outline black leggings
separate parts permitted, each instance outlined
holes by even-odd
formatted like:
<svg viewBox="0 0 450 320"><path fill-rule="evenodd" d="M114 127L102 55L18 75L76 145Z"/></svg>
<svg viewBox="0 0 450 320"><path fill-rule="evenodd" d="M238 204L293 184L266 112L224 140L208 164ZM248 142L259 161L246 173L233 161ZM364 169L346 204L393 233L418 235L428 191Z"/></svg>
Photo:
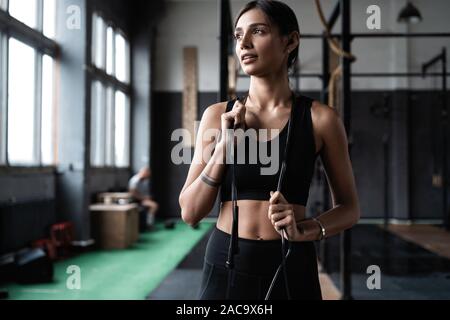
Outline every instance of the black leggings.
<svg viewBox="0 0 450 320"><path fill-rule="evenodd" d="M235 257L235 266L232 273L232 282L228 298L235 300L260 300L264 299L276 270L281 262L281 240L254 240L238 238L239 253ZM289 288L291 299L314 300L321 300L322 298L319 280L315 247L312 242L291 242L291 252L286 262ZM227 258L230 235L215 227L207 245L204 263L202 281L198 299L205 300L221 300L226 298L229 271L225 265ZM280 272L269 299L287 299L283 272Z"/></svg>

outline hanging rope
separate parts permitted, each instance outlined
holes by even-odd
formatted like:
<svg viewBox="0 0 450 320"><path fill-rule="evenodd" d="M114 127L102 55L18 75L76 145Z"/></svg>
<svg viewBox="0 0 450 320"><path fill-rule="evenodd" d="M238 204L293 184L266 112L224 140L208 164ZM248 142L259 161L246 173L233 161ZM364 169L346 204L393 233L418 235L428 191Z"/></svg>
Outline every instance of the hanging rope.
<svg viewBox="0 0 450 320"><path fill-rule="evenodd" d="M320 0L315 0L316 8L317 9L320 20L325 30L325 33L328 39L328 40L330 47L338 56L347 58L351 60L352 62L356 61L356 58L352 53L344 51L340 46L336 39L335 39L331 36L331 32L328 25L324 15L323 12L322 7L320 3Z"/></svg>
<svg viewBox="0 0 450 320"><path fill-rule="evenodd" d="M335 68L330 77L328 85L329 92L328 99L328 105L332 107L335 107L335 101L338 99L335 99L337 94L336 95L337 90L336 89L337 83L339 80L342 72L342 68L339 64L339 66Z"/></svg>
<svg viewBox="0 0 450 320"><path fill-rule="evenodd" d="M316 8L321 22L325 30L325 34L327 38L329 46L334 53L340 57L344 57L348 59L352 62L356 61L356 56L349 52L344 51L340 46L337 40L333 38L327 22L324 15L320 1L321 0L315 0ZM332 73L328 84L329 94L328 101L328 105L335 108L336 86L337 82L342 74L342 67L338 66Z"/></svg>

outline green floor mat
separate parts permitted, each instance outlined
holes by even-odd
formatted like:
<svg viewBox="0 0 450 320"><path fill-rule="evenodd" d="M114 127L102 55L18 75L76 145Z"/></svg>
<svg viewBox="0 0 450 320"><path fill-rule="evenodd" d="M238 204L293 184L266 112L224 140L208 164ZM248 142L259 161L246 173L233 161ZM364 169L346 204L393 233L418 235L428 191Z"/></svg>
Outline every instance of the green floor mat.
<svg viewBox="0 0 450 320"><path fill-rule="evenodd" d="M163 224L158 223L152 232L141 233L139 240L131 247L125 250L92 251L54 264L54 282L48 284L26 285L12 284L3 286L9 293L9 299L26 300L50 300L54 299L69 300L85 299L89 300L118 299L143 299L160 284L165 277L176 267L197 243L210 229L215 224L211 222L201 222L198 229L194 229L180 221L175 224L175 229L165 229ZM66 283L72 274L67 273L67 268L72 265L80 267L81 289L68 289Z"/></svg>

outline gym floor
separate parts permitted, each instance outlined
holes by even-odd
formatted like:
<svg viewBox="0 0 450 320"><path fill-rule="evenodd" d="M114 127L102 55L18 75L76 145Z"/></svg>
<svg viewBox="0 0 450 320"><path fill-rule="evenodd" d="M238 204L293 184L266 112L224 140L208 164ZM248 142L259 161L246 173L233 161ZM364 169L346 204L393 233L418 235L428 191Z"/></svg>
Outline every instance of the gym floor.
<svg viewBox="0 0 450 320"><path fill-rule="evenodd" d="M142 300L159 285L162 280L182 261L212 227L212 223L206 222L201 223L198 229L194 229L179 221L173 229L165 229L163 223L157 223L153 231L141 233L138 242L124 250L105 250L88 252L54 263L54 282L46 284L22 285L13 283L1 286L9 292L9 298L17 300L50 300L54 299L71 300L107 300L111 299L136 300ZM79 266L81 273L81 290L67 290L66 283L68 279L67 268L72 265Z"/></svg>
<svg viewBox="0 0 450 320"><path fill-rule="evenodd" d="M450 299L450 260L444 257L429 251L410 241L404 240L399 236L376 225L357 225L353 230L352 234L354 246L352 257L352 299L402 299ZM161 283L147 298L152 299L168 300L173 299L196 299L201 278L201 271L204 252L209 234L207 233L180 264ZM340 284L339 261L339 236L327 239L329 255L327 259L330 263L326 270L330 273L321 272L320 276L322 291L322 295L325 300L335 300L340 298L341 293L339 289ZM367 281L371 273L367 273L367 268L370 264L379 266L382 274L380 289L368 289Z"/></svg>

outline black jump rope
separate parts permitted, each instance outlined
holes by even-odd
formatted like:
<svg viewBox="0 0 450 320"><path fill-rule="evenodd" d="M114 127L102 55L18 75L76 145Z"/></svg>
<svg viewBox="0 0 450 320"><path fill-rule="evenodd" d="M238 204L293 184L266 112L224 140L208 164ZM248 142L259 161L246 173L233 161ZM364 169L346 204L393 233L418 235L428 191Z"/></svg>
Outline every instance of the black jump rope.
<svg viewBox="0 0 450 320"><path fill-rule="evenodd" d="M232 195L233 220L227 260L226 265L229 270L228 275L228 282L226 294L226 298L228 299L230 290L234 276L233 272L234 266L234 256L239 253L238 240L238 226L239 208L237 205L237 195L235 170L236 160L236 155L237 147L234 143L234 135L233 137L233 154L231 195ZM282 260L276 271L264 300L268 300L281 270L283 270L286 294L289 301L291 298L288 283L286 263L291 251L291 244L287 239L287 235L285 230L283 227L282 232L283 234L281 238L282 244L281 252ZM277 191L281 192L281 188L286 168L286 163L290 142L291 131L295 104L295 95L292 91L292 107L287 129L287 137L284 151L282 164L277 185ZM243 104L245 105L248 96L248 92L244 99L237 99L240 101L244 100ZM237 129L237 125L233 123L233 132ZM303 107L302 120L304 116L305 111Z"/></svg>

